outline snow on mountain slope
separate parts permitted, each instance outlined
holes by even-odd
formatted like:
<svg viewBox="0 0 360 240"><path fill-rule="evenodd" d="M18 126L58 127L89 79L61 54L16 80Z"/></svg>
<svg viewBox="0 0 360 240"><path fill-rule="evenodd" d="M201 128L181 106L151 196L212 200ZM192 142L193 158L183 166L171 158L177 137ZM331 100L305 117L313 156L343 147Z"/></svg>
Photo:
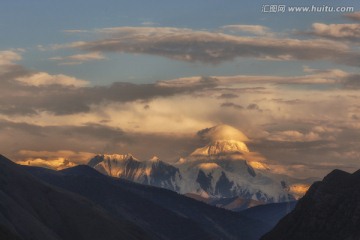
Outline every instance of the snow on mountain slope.
<svg viewBox="0 0 360 240"><path fill-rule="evenodd" d="M283 179L272 178L267 175L265 171L257 171L250 166L246 160L235 159L225 159L217 160L209 159L205 164L203 160L189 162L178 166L182 177L184 180L180 182L181 193L195 193L200 192L203 190L213 197L230 197L239 196L243 198L266 202L281 202L295 199L295 197L289 194L288 190L284 184L282 184Z"/></svg>
<svg viewBox="0 0 360 240"><path fill-rule="evenodd" d="M206 146L201 148L196 149L191 155L191 156L195 157L214 156L228 154L233 154L245 152L249 152L249 151L245 143L233 140L219 140L212 142Z"/></svg>
<svg viewBox="0 0 360 240"><path fill-rule="evenodd" d="M232 127L225 125L220 125L200 131L198 134L202 139L208 142L205 146L197 149L186 158L182 158L176 163L172 165L164 162L156 158L146 161L141 161L135 158L131 154L121 155L98 155L89 161L90 166L107 175L121 178L140 183L169 189L184 194L190 193L202 195L205 193L210 197L221 198L240 197L246 199L250 199L267 203L276 202L293 201L303 194L300 192L306 189L307 184L287 176L280 175L273 173L265 162L252 161L246 157L250 152L245 142L250 140L243 133Z"/></svg>
<svg viewBox="0 0 360 240"><path fill-rule="evenodd" d="M97 155L93 158L92 158L88 164L90 166L102 173L109 176L122 178L130 181L164 188L176 191L179 191L178 184L180 180L180 175L179 170L171 165L159 160L157 157L154 157L148 161L141 161L137 159L130 154L121 155L119 154L114 154L108 155L104 154L102 155Z"/></svg>

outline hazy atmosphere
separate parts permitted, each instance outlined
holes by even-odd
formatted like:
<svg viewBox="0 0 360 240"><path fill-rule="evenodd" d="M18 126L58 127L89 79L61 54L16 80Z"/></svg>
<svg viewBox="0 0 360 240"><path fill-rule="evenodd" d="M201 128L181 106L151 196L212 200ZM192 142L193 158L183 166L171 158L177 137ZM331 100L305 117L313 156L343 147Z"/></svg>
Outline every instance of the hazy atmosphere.
<svg viewBox="0 0 360 240"><path fill-rule="evenodd" d="M201 130L221 124L229 125L243 132L248 139L247 145L252 153L250 157L267 163L275 172L300 177L322 177L336 167L351 172L360 168L360 72L360 1L301 1L283 1L286 11L271 12L267 1L248 2L211 0L207 1L62 1L16 1L4 0L0 9L0 153L16 161L50 167L69 164L64 159L77 164L85 163L96 154L111 153L132 153L137 159L146 160L156 155L163 161L175 162L181 157L186 157L205 142ZM340 7L339 12L290 12L290 6L325 6Z"/></svg>

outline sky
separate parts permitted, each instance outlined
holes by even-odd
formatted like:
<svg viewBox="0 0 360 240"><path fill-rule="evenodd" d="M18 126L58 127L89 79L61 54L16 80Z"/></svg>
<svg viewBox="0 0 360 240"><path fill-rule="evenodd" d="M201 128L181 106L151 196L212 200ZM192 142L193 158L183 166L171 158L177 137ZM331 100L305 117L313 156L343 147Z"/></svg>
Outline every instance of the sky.
<svg viewBox="0 0 360 240"><path fill-rule="evenodd" d="M4 0L0 9L0 153L18 162L35 162L41 165L66 164L65 159L78 164L85 163L95 154L114 153L130 153L144 161L155 155L164 161L175 162L204 144L197 132L221 124L231 125L244 133L249 139L246 145L276 171L298 177L322 177L336 167L351 172L360 168L360 155L358 148L360 141L360 72L360 2L351 0L335 1L316 0L271 2L266 0L255 1L215 0L179 1L75 0L71 1L25 0ZM316 9L306 13L306 8Z"/></svg>

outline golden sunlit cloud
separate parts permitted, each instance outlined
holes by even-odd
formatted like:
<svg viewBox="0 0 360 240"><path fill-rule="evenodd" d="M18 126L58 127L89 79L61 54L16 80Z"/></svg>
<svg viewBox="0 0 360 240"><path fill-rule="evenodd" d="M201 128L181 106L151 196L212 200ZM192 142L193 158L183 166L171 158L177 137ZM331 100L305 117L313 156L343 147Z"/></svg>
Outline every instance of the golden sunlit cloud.
<svg viewBox="0 0 360 240"><path fill-rule="evenodd" d="M52 60L58 61L60 62L59 65L74 65L81 64L85 62L91 61L102 60L106 59L106 58L102 53L98 52L89 52L91 53L79 54L63 57L53 57L49 59Z"/></svg>
<svg viewBox="0 0 360 240"><path fill-rule="evenodd" d="M313 34L321 37L340 40L346 40L351 41L358 42L360 38L360 24L329 24L319 23L315 23L312 25L312 29L311 34Z"/></svg>
<svg viewBox="0 0 360 240"><path fill-rule="evenodd" d="M21 60L22 58L21 54L19 54L19 52L11 50L6 50L8 51L0 51L0 65L5 65L12 64L17 61Z"/></svg>
<svg viewBox="0 0 360 240"><path fill-rule="evenodd" d="M81 87L85 86L89 84L87 81L68 76L61 74L55 75L51 75L45 72L39 72L33 74L29 76L27 76L16 78L16 80L26 85L36 86L57 85L72 86L77 87Z"/></svg>
<svg viewBox="0 0 360 240"><path fill-rule="evenodd" d="M293 131L288 131L276 132L272 134L268 137L269 140L278 141L289 141L294 142L298 141L303 142L312 141L316 141L321 139L319 135L319 134L313 132L305 133L306 134L296 131L291 130Z"/></svg>

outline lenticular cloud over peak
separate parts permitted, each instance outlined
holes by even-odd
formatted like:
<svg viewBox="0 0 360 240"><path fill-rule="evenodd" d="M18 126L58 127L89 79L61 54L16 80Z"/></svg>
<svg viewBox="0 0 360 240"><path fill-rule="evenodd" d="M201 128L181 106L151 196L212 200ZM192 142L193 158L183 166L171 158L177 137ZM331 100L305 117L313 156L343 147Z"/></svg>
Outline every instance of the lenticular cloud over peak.
<svg viewBox="0 0 360 240"><path fill-rule="evenodd" d="M209 128L204 129L198 132L198 135L205 140L212 141L212 142L216 141L227 140L231 140L243 142L249 141L248 137L243 133L239 130L231 126L225 124L222 124Z"/></svg>

